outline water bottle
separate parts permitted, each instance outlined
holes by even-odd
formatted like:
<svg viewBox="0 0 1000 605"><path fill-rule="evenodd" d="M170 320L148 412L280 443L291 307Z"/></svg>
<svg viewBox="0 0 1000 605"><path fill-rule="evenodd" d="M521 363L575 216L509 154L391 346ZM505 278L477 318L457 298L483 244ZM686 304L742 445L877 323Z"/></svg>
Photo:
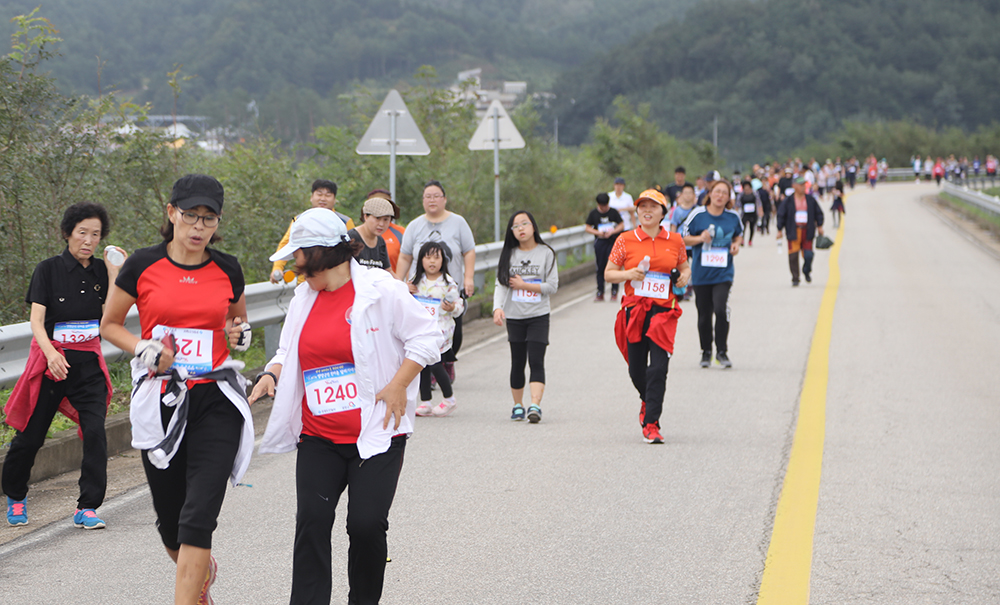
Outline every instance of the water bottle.
<svg viewBox="0 0 1000 605"><path fill-rule="evenodd" d="M118 267L122 266L125 260L125 255L117 246L106 246L107 260L112 266Z"/></svg>
<svg viewBox="0 0 1000 605"><path fill-rule="evenodd" d="M645 273L649 272L650 266L650 258L647 254L638 264L638 268ZM632 280L631 284L634 289L641 289L641 281Z"/></svg>
<svg viewBox="0 0 1000 605"><path fill-rule="evenodd" d="M444 297L444 301L454 304L458 300L459 296L458 291L448 291Z"/></svg>
<svg viewBox="0 0 1000 605"><path fill-rule="evenodd" d="M709 234L710 238L714 240L716 232L716 227L714 223L709 225L709 226L706 230Z"/></svg>
<svg viewBox="0 0 1000 605"><path fill-rule="evenodd" d="M670 279L672 286L672 290L675 296L679 299L683 297L686 292L686 287L680 287L676 285L677 282L680 276L679 270L675 268L671 271L670 275Z"/></svg>

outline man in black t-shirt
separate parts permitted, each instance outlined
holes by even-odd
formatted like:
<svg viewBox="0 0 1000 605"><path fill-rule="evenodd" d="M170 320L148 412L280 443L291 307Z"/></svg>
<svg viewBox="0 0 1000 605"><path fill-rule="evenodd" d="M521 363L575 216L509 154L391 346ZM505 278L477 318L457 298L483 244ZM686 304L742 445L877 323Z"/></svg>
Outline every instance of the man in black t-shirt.
<svg viewBox="0 0 1000 605"><path fill-rule="evenodd" d="M679 166L675 168L674 177L674 183L668 186L664 191L671 204L675 203L684 187L689 184L686 181L686 170L683 166Z"/></svg>
<svg viewBox="0 0 1000 605"><path fill-rule="evenodd" d="M586 221L585 230L596 237L594 243L596 266L597 294L594 302L604 301L604 273L611 251L618 236L624 230L624 222L619 212L615 209L610 207L610 196L606 193L600 193L596 196L597 208L591 211ZM611 300L616 302L618 294L618 284L611 284Z"/></svg>

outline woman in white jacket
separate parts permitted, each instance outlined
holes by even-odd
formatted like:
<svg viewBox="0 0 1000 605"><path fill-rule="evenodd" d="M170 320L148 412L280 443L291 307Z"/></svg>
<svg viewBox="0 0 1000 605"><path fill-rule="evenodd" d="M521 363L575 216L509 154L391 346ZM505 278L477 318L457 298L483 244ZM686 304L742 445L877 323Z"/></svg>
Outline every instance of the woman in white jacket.
<svg viewBox="0 0 1000 605"><path fill-rule="evenodd" d="M249 401L275 394L274 406L259 452L278 453L299 449L296 469L297 507L291 603L330 603L332 587L330 537L337 503L345 488L349 488L347 531L350 537L348 571L351 603L377 604L381 596L385 569L387 520L403 459L406 438L413 430L419 371L439 360L441 334L436 322L408 292L407 286L383 271L367 271L352 259L358 243L352 243L343 222L329 209L312 209L302 214L292 227L289 244L272 256L272 261L295 259L297 269L306 275L306 281L297 287L284 324L278 352L258 377Z"/></svg>

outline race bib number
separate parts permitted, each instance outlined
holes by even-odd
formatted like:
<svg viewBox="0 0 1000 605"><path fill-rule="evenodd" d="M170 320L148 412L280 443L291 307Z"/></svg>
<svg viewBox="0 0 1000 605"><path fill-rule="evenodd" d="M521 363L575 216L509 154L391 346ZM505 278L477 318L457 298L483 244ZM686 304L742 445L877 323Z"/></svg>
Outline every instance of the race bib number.
<svg viewBox="0 0 1000 605"><path fill-rule="evenodd" d="M671 290L670 275L664 273L649 271L642 282L633 281L632 283L636 295L652 298L662 299L666 299L670 298Z"/></svg>
<svg viewBox="0 0 1000 605"><path fill-rule="evenodd" d="M310 410L314 416L318 416L349 411L360 407L355 366L350 363L342 363L329 366L308 370L303 373L307 403Z"/></svg>
<svg viewBox="0 0 1000 605"><path fill-rule="evenodd" d="M606 233L610 232L614 230L616 225L615 223L601 223L597 225L597 230L602 233Z"/></svg>
<svg viewBox="0 0 1000 605"><path fill-rule="evenodd" d="M440 310L442 300L441 299L417 295L413 297L424 306L431 316L438 317Z"/></svg>
<svg viewBox="0 0 1000 605"><path fill-rule="evenodd" d="M806 224L808 219L807 218L807 210L802 210L800 211L796 211L795 216L795 220L796 224Z"/></svg>
<svg viewBox="0 0 1000 605"><path fill-rule="evenodd" d="M93 339L99 337L99 320L76 321L58 322L54 325L53 340L62 343L82 343Z"/></svg>
<svg viewBox="0 0 1000 605"><path fill-rule="evenodd" d="M729 248L709 248L701 252L701 265L705 267L724 268L728 266L729 256Z"/></svg>
<svg viewBox="0 0 1000 605"><path fill-rule="evenodd" d="M156 325L152 331L152 338L157 340L161 339L167 334L173 335L177 349L171 369L185 369L190 376L195 376L207 373L212 371L213 335L213 330L206 330L182 328L176 328L160 325Z"/></svg>
<svg viewBox="0 0 1000 605"><path fill-rule="evenodd" d="M512 298L513 302L529 303L534 304L541 302L541 293L524 290L514 290ZM524 278L524 282L531 284L541 284L541 278Z"/></svg>
<svg viewBox="0 0 1000 605"><path fill-rule="evenodd" d="M746 213L755 213L756 209L755 204L751 203L745 203L747 204L743 204L743 212Z"/></svg>

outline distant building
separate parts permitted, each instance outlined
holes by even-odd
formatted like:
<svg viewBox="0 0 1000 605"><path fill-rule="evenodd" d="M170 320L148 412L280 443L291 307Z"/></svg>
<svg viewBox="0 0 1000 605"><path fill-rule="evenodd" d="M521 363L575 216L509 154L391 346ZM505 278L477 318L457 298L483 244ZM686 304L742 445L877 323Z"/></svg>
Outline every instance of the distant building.
<svg viewBox="0 0 1000 605"><path fill-rule="evenodd" d="M512 109L527 96L527 82L521 81L504 81L499 83L499 88L484 88L482 82L482 68L478 68L459 72L457 80L450 88L457 101L470 103L474 104L477 116L481 118L485 115L488 108L494 100L499 100L506 110Z"/></svg>

